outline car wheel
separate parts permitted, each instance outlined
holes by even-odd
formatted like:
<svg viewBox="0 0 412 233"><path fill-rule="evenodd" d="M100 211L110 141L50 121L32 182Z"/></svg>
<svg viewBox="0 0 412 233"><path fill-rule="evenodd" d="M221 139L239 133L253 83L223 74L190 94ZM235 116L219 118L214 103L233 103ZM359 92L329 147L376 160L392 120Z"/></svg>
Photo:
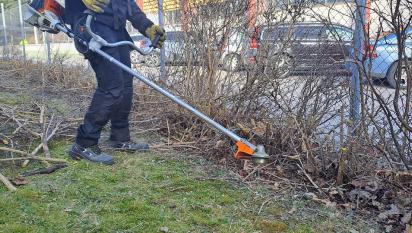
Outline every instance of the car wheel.
<svg viewBox="0 0 412 233"><path fill-rule="evenodd" d="M279 71L279 77L281 78L285 78L289 76L291 68L292 62L292 58L287 54L283 54L279 60L277 64L277 67Z"/></svg>
<svg viewBox="0 0 412 233"><path fill-rule="evenodd" d="M394 88L398 87L397 86L398 81L400 81L400 85L398 86L402 89L405 89L407 86L407 72L405 64L402 64L401 71L401 76L399 79L398 74L398 62L394 62L391 66L388 73L386 77L386 79L390 87Z"/></svg>
<svg viewBox="0 0 412 233"><path fill-rule="evenodd" d="M230 72L234 72L239 70L241 65L241 59L239 54L229 54L227 55L226 55L223 61L223 69L226 71Z"/></svg>
<svg viewBox="0 0 412 233"><path fill-rule="evenodd" d="M286 54L276 54L272 57L275 58L274 62L270 64L268 64L264 71L265 73L270 72L269 74L270 74L277 77L278 78L285 78L289 77L292 66L292 58L290 55Z"/></svg>

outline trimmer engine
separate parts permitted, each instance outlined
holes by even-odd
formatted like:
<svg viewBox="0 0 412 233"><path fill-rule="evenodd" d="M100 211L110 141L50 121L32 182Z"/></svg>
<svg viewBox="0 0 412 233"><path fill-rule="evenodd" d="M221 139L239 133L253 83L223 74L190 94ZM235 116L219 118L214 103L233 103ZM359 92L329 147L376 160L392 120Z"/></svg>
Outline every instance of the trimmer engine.
<svg viewBox="0 0 412 233"><path fill-rule="evenodd" d="M63 13L64 8L64 4L61 4L60 1L52 0L34 0L29 3L31 4L26 4L23 6L24 12L24 21L34 26L39 28L40 30L49 32L53 33L57 33L59 32L55 27L56 24L60 23L60 19Z"/></svg>

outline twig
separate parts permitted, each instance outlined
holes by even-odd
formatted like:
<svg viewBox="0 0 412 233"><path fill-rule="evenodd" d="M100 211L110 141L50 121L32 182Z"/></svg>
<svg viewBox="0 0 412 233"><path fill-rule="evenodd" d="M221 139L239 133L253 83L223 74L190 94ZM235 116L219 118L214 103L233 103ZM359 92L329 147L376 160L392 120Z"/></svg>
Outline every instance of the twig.
<svg viewBox="0 0 412 233"><path fill-rule="evenodd" d="M320 187L316 184L306 171L303 167L301 160L299 160L300 164L296 164L302 171L310 182L320 193L324 193Z"/></svg>
<svg viewBox="0 0 412 233"><path fill-rule="evenodd" d="M264 206L271 200L272 200L272 196L271 198L269 198L262 203L257 214L258 215L260 215L261 211L262 211Z"/></svg>
<svg viewBox="0 0 412 233"><path fill-rule="evenodd" d="M0 179L5 186L10 190L8 191L16 191L17 189L4 175L0 173Z"/></svg>
<svg viewBox="0 0 412 233"><path fill-rule="evenodd" d="M40 168L35 170L23 173L21 175L25 177L27 176L31 176L39 174L50 174L60 169L67 167L67 164L57 164L52 166L44 168Z"/></svg>
<svg viewBox="0 0 412 233"><path fill-rule="evenodd" d="M67 161L62 159L48 158L41 157L37 156L27 156L27 157L9 158L4 159L0 159L0 162L19 161L17 160L36 160L48 162L54 162L67 163Z"/></svg>
<svg viewBox="0 0 412 233"><path fill-rule="evenodd" d="M57 132L61 123L63 122L61 121L59 121L56 125L52 132L50 134L47 138L47 141L51 140L51 139ZM41 148L43 147L43 143L41 143L29 154L32 156L36 155Z"/></svg>
<svg viewBox="0 0 412 233"><path fill-rule="evenodd" d="M6 151L15 153L20 154L25 156L27 157L14 158L0 159L0 162L10 161L23 160L36 160L45 161L56 162L60 162L67 163L67 161L66 160L50 158L45 158L37 156L33 156L30 154L26 152L9 148L5 147L0 147L0 151Z"/></svg>
<svg viewBox="0 0 412 233"><path fill-rule="evenodd" d="M46 109L44 105L40 107L41 111L40 112L40 117L39 122L42 126L41 140L42 144L43 151L46 158L51 158L49 148L47 142L47 136L50 125L54 117L54 114L52 117L48 125L47 125L46 121ZM46 124L47 126L46 128Z"/></svg>

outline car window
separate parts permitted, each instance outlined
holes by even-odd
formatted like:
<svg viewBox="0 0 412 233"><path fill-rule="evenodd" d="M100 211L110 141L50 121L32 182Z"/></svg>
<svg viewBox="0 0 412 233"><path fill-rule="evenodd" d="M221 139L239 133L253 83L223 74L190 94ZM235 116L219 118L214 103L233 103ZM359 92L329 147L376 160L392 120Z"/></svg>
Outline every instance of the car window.
<svg viewBox="0 0 412 233"><path fill-rule="evenodd" d="M325 35L325 31L323 26L299 26L296 28L295 35L295 39L300 40L315 40L321 38Z"/></svg>
<svg viewBox="0 0 412 233"><path fill-rule="evenodd" d="M327 36L328 40L345 41L352 41L353 37L353 32L347 29L339 27L334 27L332 28L328 28L326 31Z"/></svg>
<svg viewBox="0 0 412 233"><path fill-rule="evenodd" d="M265 40L286 40L289 36L291 30L294 30L289 27L281 26L283 27L275 27L265 28L262 33L262 39Z"/></svg>
<svg viewBox="0 0 412 233"><path fill-rule="evenodd" d="M389 44L393 45L398 43L398 41L397 37L395 33L392 33L386 36L381 39L380 38L381 43L388 44ZM407 40L404 42L412 42L412 30L409 30L409 32L408 30L405 38Z"/></svg>

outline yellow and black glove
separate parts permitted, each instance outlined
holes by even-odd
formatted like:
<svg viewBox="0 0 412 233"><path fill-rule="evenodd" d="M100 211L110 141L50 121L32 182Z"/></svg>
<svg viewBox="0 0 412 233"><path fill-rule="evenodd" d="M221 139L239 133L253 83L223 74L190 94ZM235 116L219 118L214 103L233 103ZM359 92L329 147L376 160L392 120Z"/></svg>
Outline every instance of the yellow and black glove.
<svg viewBox="0 0 412 233"><path fill-rule="evenodd" d="M86 7L95 12L99 13L103 13L103 7L104 7L109 4L110 0L82 0Z"/></svg>
<svg viewBox="0 0 412 233"><path fill-rule="evenodd" d="M153 25L147 28L145 32L145 36L149 38L152 42L155 38L157 34L158 35L160 36L159 41L155 47L158 48L162 48L163 44L166 39L166 37L165 30L161 27L158 25L153 24Z"/></svg>

